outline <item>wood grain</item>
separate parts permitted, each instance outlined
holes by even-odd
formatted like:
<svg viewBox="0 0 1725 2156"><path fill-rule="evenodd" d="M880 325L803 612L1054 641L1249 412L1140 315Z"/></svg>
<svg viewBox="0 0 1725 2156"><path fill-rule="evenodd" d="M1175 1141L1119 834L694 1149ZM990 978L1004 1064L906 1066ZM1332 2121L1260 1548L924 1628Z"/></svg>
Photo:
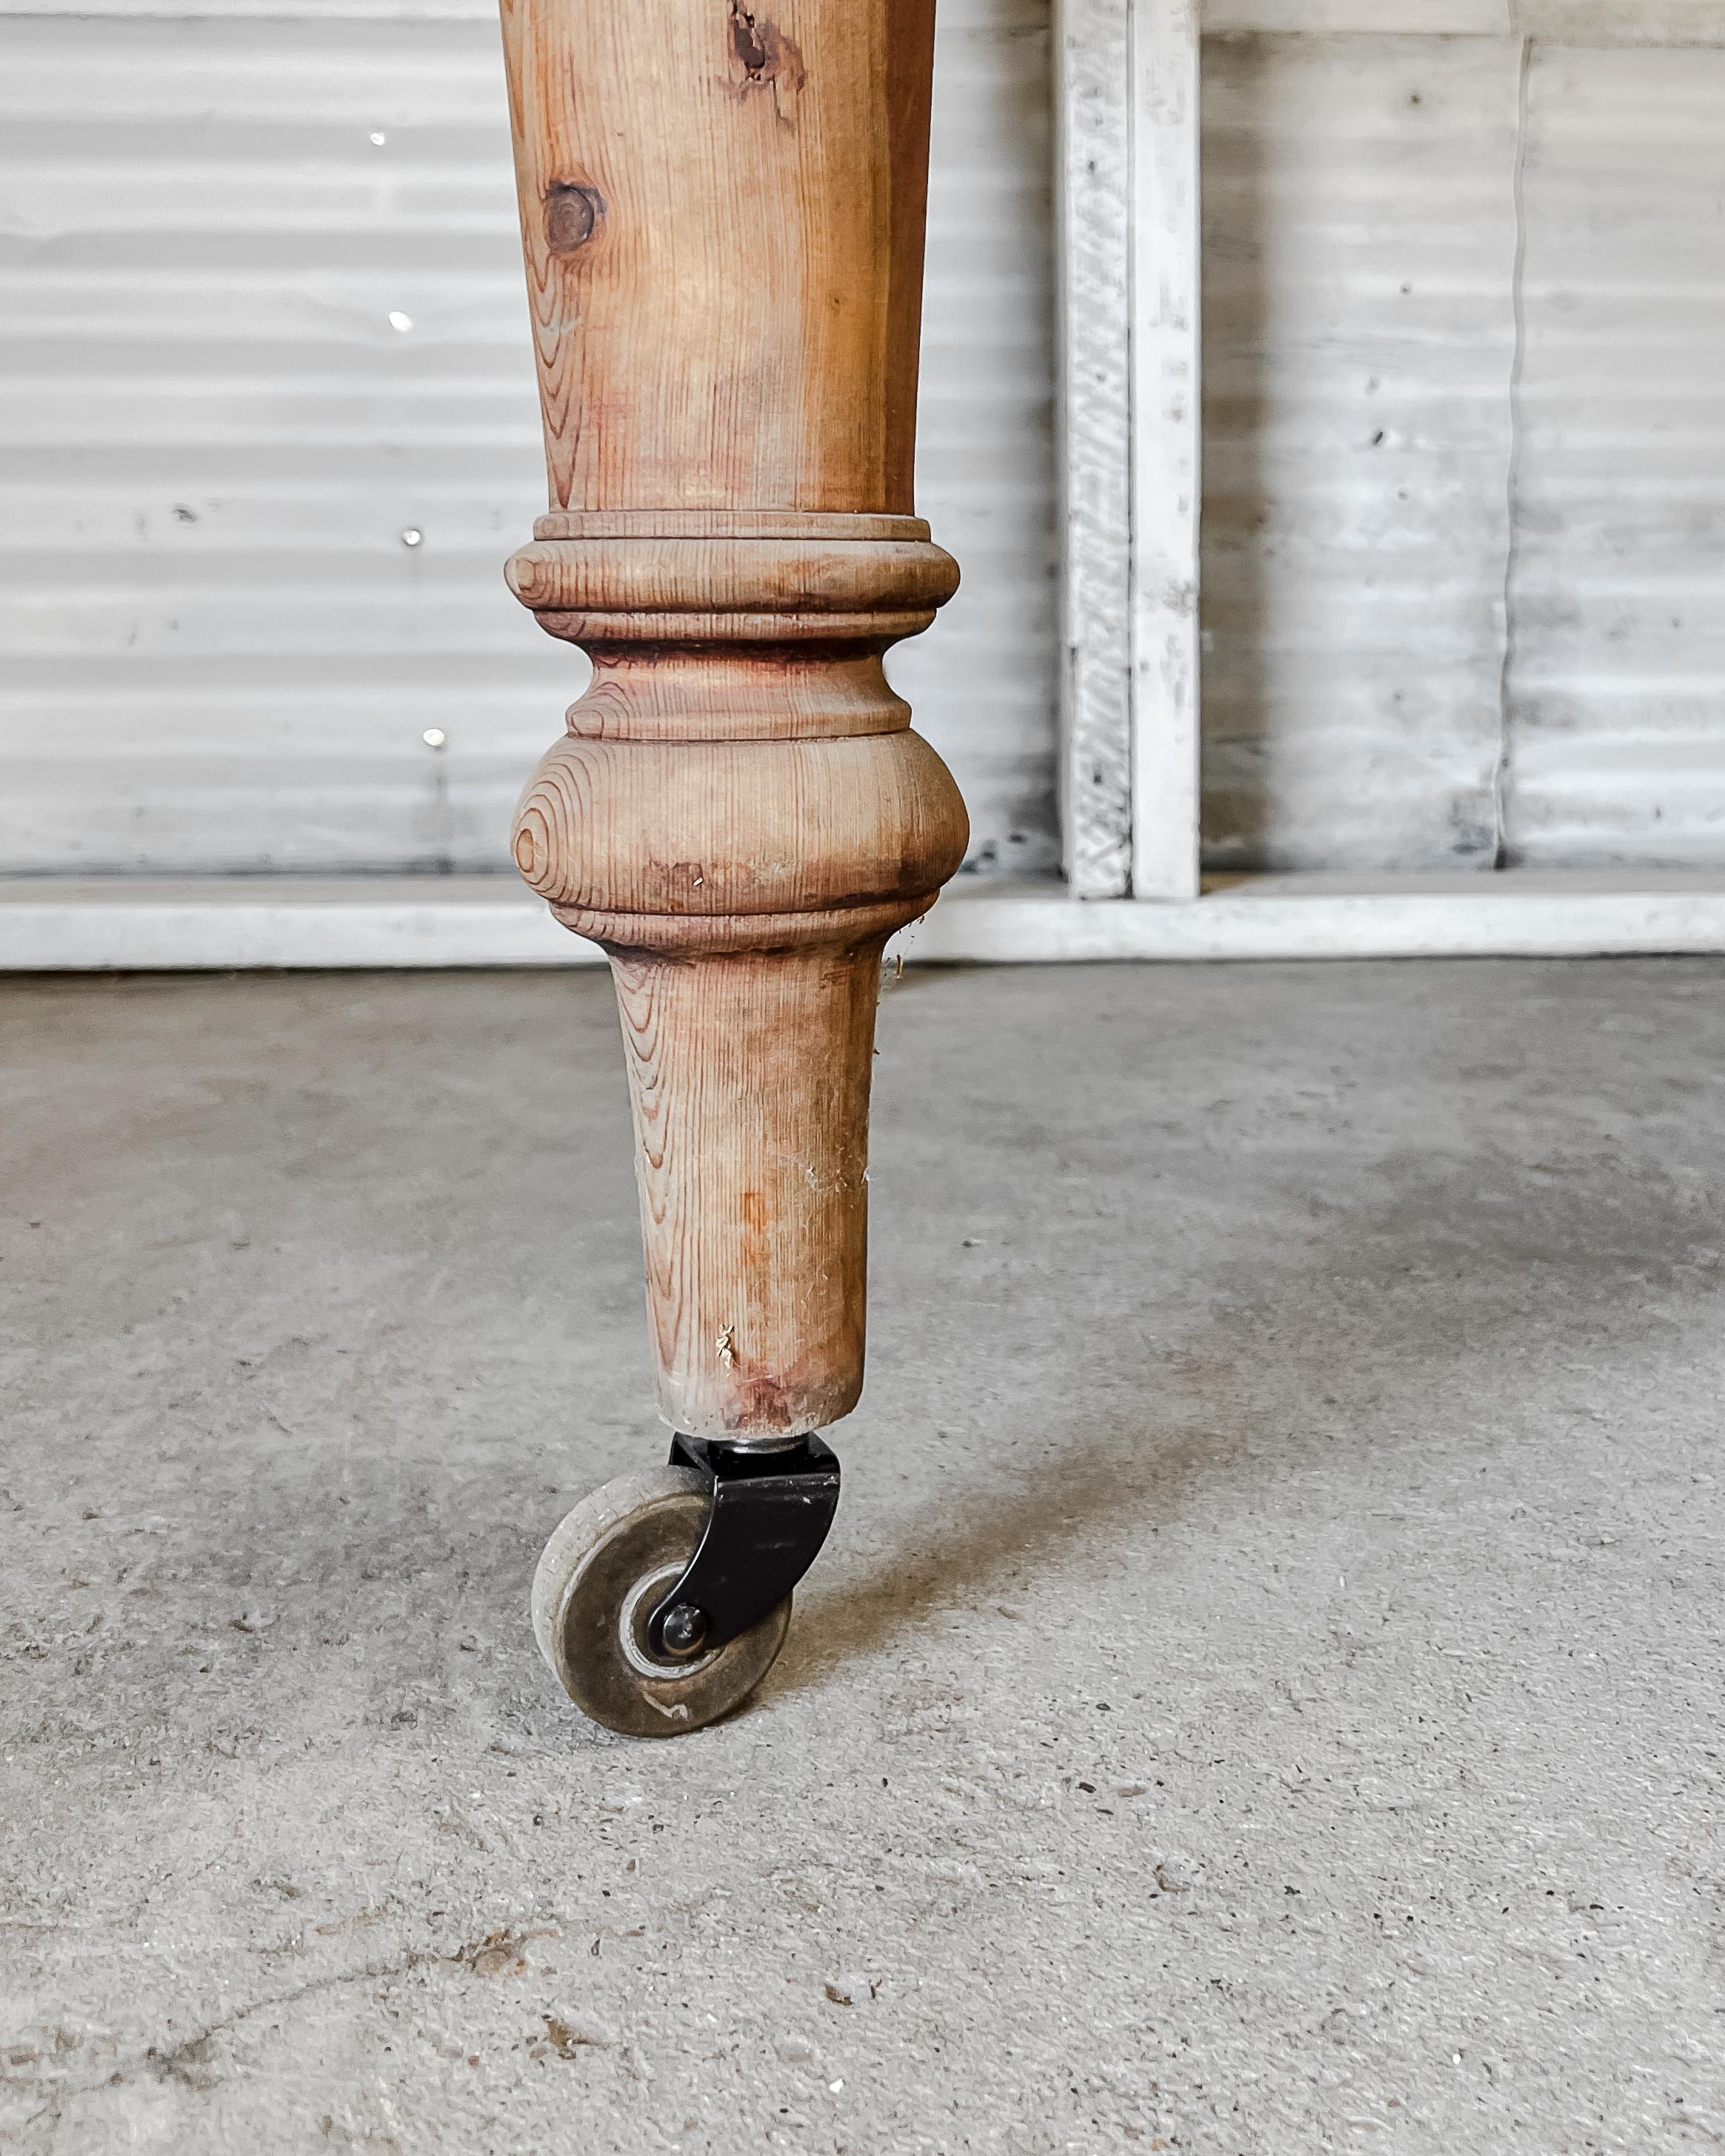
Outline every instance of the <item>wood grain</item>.
<svg viewBox="0 0 1725 2156"><path fill-rule="evenodd" d="M880 963L886 937L924 911L962 858L968 829L957 787L884 678L882 654L928 626L957 574L913 511L911 485L932 23L930 0L788 0L772 18L728 0L649 0L622 11L579 0L503 0L503 27L552 506L508 567L510 586L548 632L589 652L594 678L524 793L514 836L516 863L560 921L608 949L619 993L635 1125L649 1312L664 1416L691 1435L765 1436L809 1430L849 1411L862 1386L865 1291L867 1111Z"/></svg>
<svg viewBox="0 0 1725 2156"><path fill-rule="evenodd" d="M660 1410L673 1425L700 1435L811 1431L850 1411L861 1389L865 1322L868 1101L882 934L848 947L827 945L762 958L752 952L681 962L631 952L614 956L636 1131L649 1306L658 1366Z"/></svg>
<svg viewBox="0 0 1725 2156"><path fill-rule="evenodd" d="M772 507L908 512L911 506L932 26L932 0L775 0L775 19L727 0L637 0L626 8L552 0L502 0L517 175L553 506L580 509Z"/></svg>

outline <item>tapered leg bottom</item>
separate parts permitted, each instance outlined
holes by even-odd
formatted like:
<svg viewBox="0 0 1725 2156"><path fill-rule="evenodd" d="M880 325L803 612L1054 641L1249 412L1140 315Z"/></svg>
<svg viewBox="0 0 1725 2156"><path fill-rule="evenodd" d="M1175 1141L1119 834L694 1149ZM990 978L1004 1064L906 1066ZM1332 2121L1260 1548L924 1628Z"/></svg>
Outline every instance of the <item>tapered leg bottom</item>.
<svg viewBox="0 0 1725 2156"><path fill-rule="evenodd" d="M674 1428L701 1437L791 1435L812 1431L849 1413L861 1391L865 1346L868 1114L875 1022L884 937L860 944L681 957L642 952L613 952L634 1118L649 1317L657 1363L660 1412Z"/></svg>

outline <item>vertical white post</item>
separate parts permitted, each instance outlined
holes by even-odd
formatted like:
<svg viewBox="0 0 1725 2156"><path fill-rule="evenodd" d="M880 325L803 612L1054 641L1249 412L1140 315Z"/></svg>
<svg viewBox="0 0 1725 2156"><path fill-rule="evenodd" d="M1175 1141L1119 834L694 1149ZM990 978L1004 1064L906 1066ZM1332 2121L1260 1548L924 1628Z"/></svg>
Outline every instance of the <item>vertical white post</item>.
<svg viewBox="0 0 1725 2156"><path fill-rule="evenodd" d="M1073 896L1090 899L1121 898L1129 891L1132 866L1131 393L1130 384L1131 11L1138 0L1055 0L1054 49L1058 149L1056 244L1059 278L1059 459L1061 489L1062 641L1060 803L1065 868Z"/></svg>
<svg viewBox="0 0 1725 2156"><path fill-rule="evenodd" d="M1131 590L1132 894L1142 900L1194 899L1199 890L1199 516L1201 503L1199 63L1196 0L1131 0L1131 287L1132 529Z"/></svg>

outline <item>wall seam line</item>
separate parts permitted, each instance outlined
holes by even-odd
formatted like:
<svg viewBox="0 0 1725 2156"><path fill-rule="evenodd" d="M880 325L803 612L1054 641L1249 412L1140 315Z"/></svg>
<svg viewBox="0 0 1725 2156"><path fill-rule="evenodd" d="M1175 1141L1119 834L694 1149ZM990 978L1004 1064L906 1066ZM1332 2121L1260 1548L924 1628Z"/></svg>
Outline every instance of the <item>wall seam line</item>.
<svg viewBox="0 0 1725 2156"><path fill-rule="evenodd" d="M1512 865L1506 819L1506 800L1512 757L1511 720L1517 629L1515 603L1520 536L1520 465L1522 444L1522 393L1526 352L1525 273L1527 240L1525 193L1530 80L1534 40L1524 34L1519 41L1517 124L1512 179L1514 249L1511 280L1512 343L1507 386L1507 449L1505 475L1506 534L1502 602L1502 635L1498 689L1497 742L1491 782L1494 872Z"/></svg>

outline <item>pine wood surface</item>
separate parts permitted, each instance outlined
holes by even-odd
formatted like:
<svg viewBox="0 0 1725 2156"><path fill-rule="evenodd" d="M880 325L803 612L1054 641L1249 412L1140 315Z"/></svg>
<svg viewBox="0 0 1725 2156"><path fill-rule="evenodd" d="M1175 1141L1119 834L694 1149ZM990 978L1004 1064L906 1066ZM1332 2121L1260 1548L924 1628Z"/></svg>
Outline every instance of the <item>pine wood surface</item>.
<svg viewBox="0 0 1725 2156"><path fill-rule="evenodd" d="M583 0L502 0L524 246L543 413L552 508L507 567L510 586L548 632L588 651L594 677L524 793L514 837L517 865L562 922L606 946L618 988L634 1116L650 1321L665 1418L697 1436L811 1430L850 1410L861 1389L865 1324L868 1093L883 942L925 909L962 858L968 829L956 786L884 678L882 654L928 626L958 574L914 513L911 485L932 23L930 0L789 0L773 20L736 5L653 0L610 11Z"/></svg>
<svg viewBox="0 0 1725 2156"><path fill-rule="evenodd" d="M518 186L553 507L911 511L933 0L788 0L773 20L719 0L634 0L629 8L596 7L588 0L501 0Z"/></svg>

